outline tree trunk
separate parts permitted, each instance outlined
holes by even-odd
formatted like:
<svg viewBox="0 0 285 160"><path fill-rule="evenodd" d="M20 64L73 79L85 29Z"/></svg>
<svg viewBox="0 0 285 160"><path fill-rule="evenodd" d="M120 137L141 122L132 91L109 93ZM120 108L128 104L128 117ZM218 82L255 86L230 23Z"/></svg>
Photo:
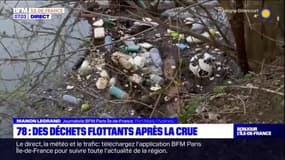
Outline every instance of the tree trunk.
<svg viewBox="0 0 285 160"><path fill-rule="evenodd" d="M236 44L236 48L238 60L238 62L244 74L245 74L248 72L249 68L247 56L246 52L246 48L244 30L244 15L243 13L235 12L230 21L233 33L235 38ZM243 9L243 0L235 0L235 8L236 10L241 9Z"/></svg>

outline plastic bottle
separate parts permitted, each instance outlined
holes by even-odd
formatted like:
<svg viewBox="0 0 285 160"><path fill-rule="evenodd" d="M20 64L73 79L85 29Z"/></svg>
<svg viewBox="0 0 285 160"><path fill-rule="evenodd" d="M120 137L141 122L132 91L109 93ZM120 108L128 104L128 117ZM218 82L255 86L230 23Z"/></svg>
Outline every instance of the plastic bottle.
<svg viewBox="0 0 285 160"><path fill-rule="evenodd" d="M114 96L121 99L127 99L129 97L128 93L127 93L121 89L115 86L111 86L109 89L109 93Z"/></svg>
<svg viewBox="0 0 285 160"><path fill-rule="evenodd" d="M134 45L135 45L135 42L132 40L128 39L123 41L125 45L129 46Z"/></svg>
<svg viewBox="0 0 285 160"><path fill-rule="evenodd" d="M142 77L137 74L133 74L133 75L129 77L129 80L138 84L139 84L143 81Z"/></svg>
<svg viewBox="0 0 285 160"><path fill-rule="evenodd" d="M140 47L141 46L137 45L133 44L135 45L128 45L126 49L127 49L128 52L138 52L140 48Z"/></svg>
<svg viewBox="0 0 285 160"><path fill-rule="evenodd" d="M163 63L162 62L161 55L160 57L159 50L157 48L153 48L150 50L150 54L152 61L156 67L161 67Z"/></svg>
<svg viewBox="0 0 285 160"><path fill-rule="evenodd" d="M108 35L107 35L104 40L104 45L106 46L104 46L107 51L110 52L111 52L112 48L112 37Z"/></svg>
<svg viewBox="0 0 285 160"><path fill-rule="evenodd" d="M155 83L158 84L159 84L163 82L163 78L162 77L155 74L151 74L150 76L150 80Z"/></svg>
<svg viewBox="0 0 285 160"><path fill-rule="evenodd" d="M75 96L69 95L63 95L62 99L66 102L68 102L68 103L80 106L83 102L82 99L74 97Z"/></svg>

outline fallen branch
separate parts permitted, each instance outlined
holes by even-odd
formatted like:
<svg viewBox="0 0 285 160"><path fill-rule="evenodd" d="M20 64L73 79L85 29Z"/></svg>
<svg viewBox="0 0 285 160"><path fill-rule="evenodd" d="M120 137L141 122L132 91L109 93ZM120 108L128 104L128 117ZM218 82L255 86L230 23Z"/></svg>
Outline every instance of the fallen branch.
<svg viewBox="0 0 285 160"><path fill-rule="evenodd" d="M127 3L133 7L134 7L139 11L141 15L146 15L146 16L151 18L153 21L158 23L159 25L164 26L172 30L175 30L181 33L187 34L200 40L216 48L218 48L229 53L235 52L235 50L233 47L226 45L225 45L221 43L217 43L208 38L205 37L201 35L184 28L171 25L168 25L167 22L169 20L163 21L162 22L159 18L155 17L148 13L143 9L137 6L134 2L130 1L127 1ZM186 11L188 9L194 6L192 5L190 6L185 8ZM183 8L183 10L181 12L185 10ZM177 15L179 14L178 12Z"/></svg>
<svg viewBox="0 0 285 160"><path fill-rule="evenodd" d="M152 106L140 101L136 100L111 100L108 102L113 103L133 103L142 105L150 109L152 109L152 110L157 112L162 115L163 116L167 116L165 114L160 111L157 110L157 111Z"/></svg>
<svg viewBox="0 0 285 160"><path fill-rule="evenodd" d="M153 108L153 110L150 115L149 118L152 118L153 115L156 110L158 104L160 100L162 94L159 94L158 98L157 99Z"/></svg>
<svg viewBox="0 0 285 160"><path fill-rule="evenodd" d="M245 86L233 85L231 86L225 86L223 87L232 88L236 88L251 89L260 90L271 93L276 94L282 96L284 96L284 93L280 92L265 88L258 87L250 85Z"/></svg>

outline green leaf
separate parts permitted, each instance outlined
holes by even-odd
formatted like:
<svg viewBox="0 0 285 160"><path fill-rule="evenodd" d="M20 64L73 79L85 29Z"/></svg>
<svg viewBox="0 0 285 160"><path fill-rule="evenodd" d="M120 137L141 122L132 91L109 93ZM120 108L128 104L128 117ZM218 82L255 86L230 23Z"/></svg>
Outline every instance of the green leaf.
<svg viewBox="0 0 285 160"><path fill-rule="evenodd" d="M115 26L114 22L112 20L105 18L103 20L104 24L103 25L104 28L111 28Z"/></svg>
<svg viewBox="0 0 285 160"><path fill-rule="evenodd" d="M171 37L174 39L178 39L179 37L179 32L173 31L175 32L171 32Z"/></svg>
<svg viewBox="0 0 285 160"><path fill-rule="evenodd" d="M178 119L179 117L179 122L182 123L187 123L188 118L191 114L195 114L196 110L196 109L205 98L203 95L202 97L200 97L193 99L189 101L185 108L185 112L183 112L179 115Z"/></svg>
<svg viewBox="0 0 285 160"><path fill-rule="evenodd" d="M252 79L253 78L251 74L250 73L246 73L248 74L244 75L244 80L247 80L248 81Z"/></svg>
<svg viewBox="0 0 285 160"><path fill-rule="evenodd" d="M224 92L224 88L220 86L215 86L213 90L214 95L215 94L219 94Z"/></svg>
<svg viewBox="0 0 285 160"><path fill-rule="evenodd" d="M120 49L119 47L119 52L126 54L128 54L128 52L127 47L121 47Z"/></svg>
<svg viewBox="0 0 285 160"><path fill-rule="evenodd" d="M81 105L81 111L86 111L90 109L90 108L89 104L85 103Z"/></svg>

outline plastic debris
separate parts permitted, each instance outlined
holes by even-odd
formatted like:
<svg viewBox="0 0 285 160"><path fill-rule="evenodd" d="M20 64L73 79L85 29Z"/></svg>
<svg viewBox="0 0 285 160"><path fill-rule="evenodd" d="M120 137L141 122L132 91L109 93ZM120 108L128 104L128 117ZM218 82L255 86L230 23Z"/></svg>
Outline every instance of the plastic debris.
<svg viewBox="0 0 285 160"><path fill-rule="evenodd" d="M73 71L74 69L74 71L78 69L82 64L85 59L85 57L80 57L76 62L72 68Z"/></svg>
<svg viewBox="0 0 285 160"><path fill-rule="evenodd" d="M143 81L142 77L137 74L133 74L133 75L129 77L130 81L134 82L138 84L139 84Z"/></svg>
<svg viewBox="0 0 285 160"><path fill-rule="evenodd" d="M182 43L178 44L177 43L178 48L180 48L182 50L186 49L187 47L188 49L188 45L186 45Z"/></svg>
<svg viewBox="0 0 285 160"><path fill-rule="evenodd" d="M195 76L200 78L209 77L213 74L213 62L215 58L211 55L207 53L203 54L198 54L192 57L190 61L189 68L189 69Z"/></svg>
<svg viewBox="0 0 285 160"><path fill-rule="evenodd" d="M125 40L123 41L125 45L129 46L136 45L134 41L130 39ZM125 38L129 37L127 36L123 37Z"/></svg>
<svg viewBox="0 0 285 160"><path fill-rule="evenodd" d="M133 65L132 62L133 61L131 56L118 52L114 52L116 53L113 53L111 58L113 62L114 62L121 65L123 68L127 69L131 69Z"/></svg>
<svg viewBox="0 0 285 160"><path fill-rule="evenodd" d="M209 80L212 81L216 78L214 77L210 77Z"/></svg>
<svg viewBox="0 0 285 160"><path fill-rule="evenodd" d="M220 66L211 63L211 54L215 55L217 59L222 56L216 54L213 46L205 49L207 44L199 44L191 45L188 43L200 43L204 41L187 34L181 34L175 29L171 30L162 26L161 26L138 37L136 33L140 32L157 24L153 22L151 18L146 17L142 17L142 20L137 22L126 19L115 18L107 20L115 28L110 29L106 28L106 23L106 19L99 15L91 23L94 28L94 37L91 42L100 46L104 43L103 47L91 47L91 49L86 57L94 69L94 74L89 74L90 81L86 80L86 76L82 77L82 87L86 88L93 87L89 85L92 80L96 83L96 89L101 96L107 96L103 93L107 91L112 98L123 99L132 98L140 100L147 104L154 104L158 96L154 92L163 89L160 93L162 94L158 105L162 105L164 110L157 109L164 113L168 110L166 106L173 110L173 114L179 113L179 107L183 106L178 96L191 93L202 93L201 89L206 92L222 78L215 77L218 72L224 79L224 64ZM201 16L193 16L197 13L191 9L197 10L201 7L197 6L188 9L178 14L183 8L171 10L174 12L175 17L169 19L169 23L172 20L180 22L177 27L187 29L207 38L211 36L221 38L215 30L216 27L211 24L206 23L207 19L201 11ZM189 70L197 77L206 79L201 80L194 78L191 73L189 77L189 72L184 74L185 68L184 64L188 62L187 57L192 57L189 66ZM156 0L150 1L151 5L160 2ZM139 111L135 116L146 116ZM111 7L112 15L117 10ZM180 56L179 50L184 50L182 55ZM107 14L107 10L102 10L103 14ZM165 82L172 82L175 84L169 85ZM106 114L117 114L111 111ZM173 1L172 3L176 5L181 5ZM204 54L207 49L210 54ZM192 1L196 4L195 0L188 0L187 2ZM221 71L216 72L219 66ZM178 67L178 62L183 65ZM146 4L146 0L142 0L143 3ZM179 77L176 77L178 73L179 68ZM164 0L159 3L167 2ZM162 21L166 20L160 17ZM206 82L210 84L209 88ZM125 113L129 115L130 111ZM100 68L96 67L101 64ZM167 29L167 33L165 33L165 29ZM150 7L148 2L147 7ZM97 60L102 58L102 61ZM151 7L150 10L155 9ZM183 20L185 24L181 23ZM209 28L207 32L204 31ZM98 101L91 101L95 103Z"/></svg>
<svg viewBox="0 0 285 160"><path fill-rule="evenodd" d="M104 46L109 53L112 49L112 37L108 35L107 35L104 40L104 45L106 46Z"/></svg>
<svg viewBox="0 0 285 160"><path fill-rule="evenodd" d="M156 33L155 36L155 37L160 38L161 36L161 34L160 33Z"/></svg>
<svg viewBox="0 0 285 160"><path fill-rule="evenodd" d="M153 86L151 86L150 90L153 91L157 91L161 89L161 86L157 85Z"/></svg>
<svg viewBox="0 0 285 160"><path fill-rule="evenodd" d="M159 11L163 10L166 10L172 8L174 8L176 6L175 1L164 0L162 1L152 1L151 5L154 6L159 2L157 10L158 9Z"/></svg>
<svg viewBox="0 0 285 160"><path fill-rule="evenodd" d="M163 78L160 76L155 74L151 74L150 77L151 82L155 84L161 84L163 82Z"/></svg>
<svg viewBox="0 0 285 160"><path fill-rule="evenodd" d="M172 31L174 30L169 29L167 29L167 33L170 34L175 31ZM178 32L177 31L177 33L178 33Z"/></svg>
<svg viewBox="0 0 285 160"><path fill-rule="evenodd" d="M134 22L134 25L141 26L148 26L148 27L160 25L156 22L150 21L146 21L144 22Z"/></svg>
<svg viewBox="0 0 285 160"><path fill-rule="evenodd" d="M189 66L189 70L197 77L201 77L199 75L199 68L198 64L195 64L190 62Z"/></svg>
<svg viewBox="0 0 285 160"><path fill-rule="evenodd" d="M218 68L217 66L217 71L220 71L221 69L220 65Z"/></svg>
<svg viewBox="0 0 285 160"><path fill-rule="evenodd" d="M186 39L187 42L191 44L194 43L201 43L202 41L196 38L191 36L187 36Z"/></svg>
<svg viewBox="0 0 285 160"><path fill-rule="evenodd" d="M105 37L105 31L104 27L96 27L98 28L94 28L94 38L97 39L101 39Z"/></svg>
<svg viewBox="0 0 285 160"><path fill-rule="evenodd" d="M108 7L110 5L110 1L108 0L104 0L102 1L97 1L95 2L99 4L98 5L103 7L104 6Z"/></svg>
<svg viewBox="0 0 285 160"><path fill-rule="evenodd" d="M192 31L201 33L201 31L202 33L205 28L205 26L201 24L197 23L193 23L191 29Z"/></svg>
<svg viewBox="0 0 285 160"><path fill-rule="evenodd" d="M210 36L208 32L203 32L201 35L207 38L210 38Z"/></svg>
<svg viewBox="0 0 285 160"><path fill-rule="evenodd" d="M220 118L219 114L217 114L212 112L208 112L208 116L209 120L215 120L215 121L219 119Z"/></svg>
<svg viewBox="0 0 285 160"><path fill-rule="evenodd" d="M128 52L138 52L140 48L140 46L138 45L128 45L127 48L126 48Z"/></svg>
<svg viewBox="0 0 285 160"><path fill-rule="evenodd" d="M109 79L109 75L107 71L104 69L100 72L100 75L101 77Z"/></svg>
<svg viewBox="0 0 285 160"><path fill-rule="evenodd" d="M128 55L117 51L118 52L114 52L111 57L111 58L113 62L118 64L120 62L117 60L120 60L118 59L123 57L127 59L131 58L132 57Z"/></svg>
<svg viewBox="0 0 285 160"><path fill-rule="evenodd" d="M62 99L64 100L62 101L68 102L68 103L80 106L82 103L83 102L82 99L74 97L75 96L69 95L63 95Z"/></svg>
<svg viewBox="0 0 285 160"><path fill-rule="evenodd" d="M219 74L214 75L217 77L221 77L221 75Z"/></svg>
<svg viewBox="0 0 285 160"><path fill-rule="evenodd" d="M195 52L203 51L202 50L202 48L195 48Z"/></svg>
<svg viewBox="0 0 285 160"><path fill-rule="evenodd" d="M152 48L153 45L149 43L145 42L143 43L138 43L139 46L143 48L149 49Z"/></svg>
<svg viewBox="0 0 285 160"><path fill-rule="evenodd" d="M167 96L165 96L164 99L165 102L167 102L171 99Z"/></svg>
<svg viewBox="0 0 285 160"><path fill-rule="evenodd" d="M86 76L86 79L89 80L90 79L92 75L90 74Z"/></svg>
<svg viewBox="0 0 285 160"><path fill-rule="evenodd" d="M81 105L81 111L86 111L90 109L90 108L89 104L85 103Z"/></svg>
<svg viewBox="0 0 285 160"><path fill-rule="evenodd" d="M136 56L133 60L133 62L134 66L139 68L143 68L145 64L145 58L140 56Z"/></svg>
<svg viewBox="0 0 285 160"><path fill-rule="evenodd" d="M79 69L78 68L78 73L83 76L89 74L92 68L87 60L84 60L81 65Z"/></svg>
<svg viewBox="0 0 285 160"><path fill-rule="evenodd" d="M187 42L191 44L192 43L201 43L202 41L196 38L191 36L187 36L186 39ZM203 36L206 38L210 38L210 36L208 32L204 32L200 35Z"/></svg>
<svg viewBox="0 0 285 160"><path fill-rule="evenodd" d="M132 116L136 115L134 114L136 113L134 109L133 108L130 112L130 115Z"/></svg>
<svg viewBox="0 0 285 160"><path fill-rule="evenodd" d="M157 48L152 48L150 51L150 55L153 62L156 67L161 67L163 63L162 64L162 60L160 56L159 51Z"/></svg>
<svg viewBox="0 0 285 160"><path fill-rule="evenodd" d="M208 77L212 75L213 70L213 66L210 64L206 63L204 59L199 59L199 65L200 69L199 74L200 77Z"/></svg>
<svg viewBox="0 0 285 160"><path fill-rule="evenodd" d="M66 87L67 90L70 90L74 88L74 86L68 85Z"/></svg>
<svg viewBox="0 0 285 160"><path fill-rule="evenodd" d="M138 56L143 57L145 62L145 65L149 65L152 64L152 58L151 60L150 53L148 52L142 52L144 53L139 53Z"/></svg>
<svg viewBox="0 0 285 160"><path fill-rule="evenodd" d="M178 40L180 41L185 39L185 35L183 34L179 34Z"/></svg>
<svg viewBox="0 0 285 160"><path fill-rule="evenodd" d="M188 17L184 19L184 23L187 24L193 24L194 20L195 21L192 17Z"/></svg>
<svg viewBox="0 0 285 160"><path fill-rule="evenodd" d="M141 19L144 21L147 22L152 22L152 19L148 17L145 17ZM153 22L153 24L154 24L154 23ZM156 23L155 22L155 24L156 24Z"/></svg>
<svg viewBox="0 0 285 160"><path fill-rule="evenodd" d="M133 67L133 61L132 63L133 59L132 58L126 59L125 57L121 57L120 59L119 57L119 62L124 68L129 70L130 69Z"/></svg>
<svg viewBox="0 0 285 160"><path fill-rule="evenodd" d="M156 67L153 65L150 66L142 68L143 73L148 74L149 74L153 73L159 75L163 75L163 73L161 67Z"/></svg>
<svg viewBox="0 0 285 160"><path fill-rule="evenodd" d="M148 17L144 17L143 20L144 21L146 21L151 22L152 20L152 19Z"/></svg>
<svg viewBox="0 0 285 160"><path fill-rule="evenodd" d="M188 17L192 17L192 13L191 15L188 11L180 12L185 9L183 8L185 7L176 7L178 8L173 8L166 10L163 12L161 14L162 17L173 17L178 15L180 18L184 19ZM179 13L181 14L178 14Z"/></svg>
<svg viewBox="0 0 285 160"><path fill-rule="evenodd" d="M112 77L109 81L109 84L107 85L112 86L116 84L116 78Z"/></svg>
<svg viewBox="0 0 285 160"><path fill-rule="evenodd" d="M146 9L146 4L145 6L144 0L138 0L138 2L139 6L145 9Z"/></svg>
<svg viewBox="0 0 285 160"><path fill-rule="evenodd" d="M102 27L104 23L102 19L98 19L100 20L95 21L92 25L95 27Z"/></svg>
<svg viewBox="0 0 285 160"><path fill-rule="evenodd" d="M109 89L109 93L114 96L121 99L127 99L129 97L128 93L127 93L121 89L115 86L111 86Z"/></svg>
<svg viewBox="0 0 285 160"><path fill-rule="evenodd" d="M106 88L108 84L108 80L105 78L102 77L98 78L98 79L96 83L97 90L98 89L105 89Z"/></svg>

